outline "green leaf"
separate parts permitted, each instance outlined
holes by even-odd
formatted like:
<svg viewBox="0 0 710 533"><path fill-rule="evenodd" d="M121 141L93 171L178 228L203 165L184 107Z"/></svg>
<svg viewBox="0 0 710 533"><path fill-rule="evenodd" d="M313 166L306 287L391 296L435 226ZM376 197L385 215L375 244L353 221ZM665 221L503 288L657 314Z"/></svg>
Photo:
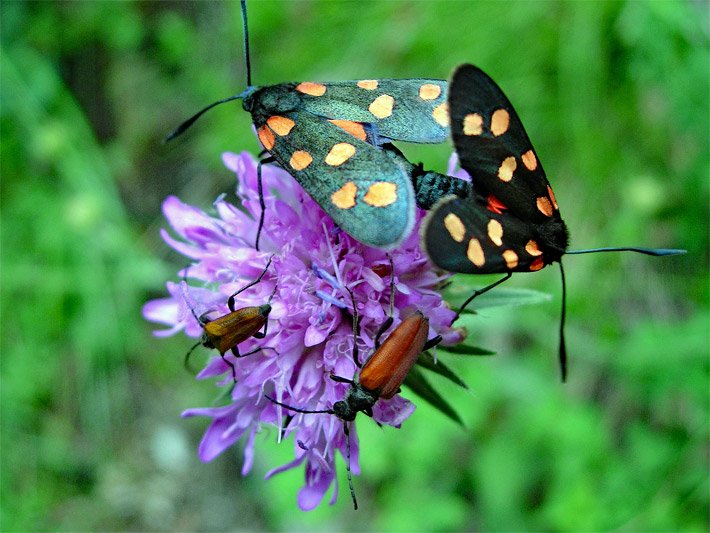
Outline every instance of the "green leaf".
<svg viewBox="0 0 710 533"><path fill-rule="evenodd" d="M478 309L507 306L514 306L535 304L551 300L552 296L550 294L529 289L498 287L477 297L468 305L463 314L467 314L474 313ZM466 283L455 283L448 288L444 294L445 299L452 309L458 309L475 290L485 287L485 285ZM467 279L462 277L457 279Z"/></svg>
<svg viewBox="0 0 710 533"><path fill-rule="evenodd" d="M444 414L459 425L463 426L463 422L459 416L449 403L438 393L426 379L419 369L415 366L410 371L404 383L408 387L419 396Z"/></svg>
<svg viewBox="0 0 710 533"><path fill-rule="evenodd" d="M450 346L437 346L437 350L445 351L445 352L458 355L475 356L491 356L496 354L496 352L476 346L461 343L461 344Z"/></svg>
<svg viewBox="0 0 710 533"><path fill-rule="evenodd" d="M439 359L435 360L431 353L427 352L422 352L417 361L418 365L442 376L448 379L457 385L468 390L468 386L459 377L459 376L448 367Z"/></svg>

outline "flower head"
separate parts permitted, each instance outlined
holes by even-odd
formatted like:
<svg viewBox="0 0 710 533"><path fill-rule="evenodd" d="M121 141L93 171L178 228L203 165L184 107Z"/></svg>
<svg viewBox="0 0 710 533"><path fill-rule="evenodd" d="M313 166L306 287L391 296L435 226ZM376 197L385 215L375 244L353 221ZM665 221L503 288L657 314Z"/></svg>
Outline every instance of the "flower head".
<svg viewBox="0 0 710 533"><path fill-rule="evenodd" d="M419 247L417 230L422 216L418 215L415 230L399 248L389 253L363 245L342 232L291 176L270 164L262 168L266 208L259 252L254 247L260 211L255 160L248 153L223 155L224 164L237 175L242 210L220 198L215 203L216 217L169 196L163 204L164 213L178 238L162 230L162 236L169 245L194 261L187 273L194 284L168 282L169 298L148 302L143 309L146 319L169 326L155 335L171 335L182 330L190 337L201 336L204 327L196 318L207 312L212 319L228 313L227 298L260 276L271 257L271 263L261 281L236 295L235 309L272 302L265 338L249 338L238 346L241 354L262 348L252 355L238 358L228 352L224 355L235 367L236 384L229 365L216 352L197 378L218 378L219 386L233 387L227 406L189 409L182 416L206 416L213 419L199 446L199 458L208 462L245 436L247 440L242 474L250 472L253 461L255 435L264 424L280 427L287 415L293 415L283 434L294 435L295 460L268 473L267 477L305 463L306 484L298 494L298 504L304 511L316 507L334 480L336 450L345 456L346 444L342 421L329 414L294 414L265 398L265 394L286 404L309 410L325 410L344 397L349 385L331 380L330 375L353 377L358 370L353 359L353 343L357 341L362 361L373 351L376 332L392 311L394 326L419 309L430 321L429 339L440 334L445 345L460 342L464 333L449 326L456 314L447 307L436 290L443 278L435 272ZM396 394L391 400L379 400L372 409L375 421L397 427L416 409L412 403ZM359 473L357 437L352 423L350 461L352 472ZM352 305L357 305L360 332L357 339L353 338ZM389 284L394 275L394 296ZM338 497L335 489L331 504Z"/></svg>

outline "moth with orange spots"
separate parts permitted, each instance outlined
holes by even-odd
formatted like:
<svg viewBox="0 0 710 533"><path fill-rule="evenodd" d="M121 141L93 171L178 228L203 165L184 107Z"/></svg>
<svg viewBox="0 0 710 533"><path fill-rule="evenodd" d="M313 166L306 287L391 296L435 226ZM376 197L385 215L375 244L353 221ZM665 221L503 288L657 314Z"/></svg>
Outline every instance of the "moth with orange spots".
<svg viewBox="0 0 710 533"><path fill-rule="evenodd" d="M409 235L414 224L415 193L405 160L395 150L381 149L393 139L410 142L427 143L443 142L448 135L447 116L436 111L446 105L446 81L430 79L412 79L400 80L385 79L359 81L286 83L261 88L251 87L243 94L243 108L251 114L261 143L271 156L266 162L274 162L289 172L309 193L342 229L361 242L379 248L393 248Z"/></svg>
<svg viewBox="0 0 710 533"><path fill-rule="evenodd" d="M394 248L410 234L415 220L415 206L421 197L425 207L444 194L466 195L468 185L464 181L438 174L429 174L419 179L424 191L420 196L413 186L412 165L388 143L393 140L418 143L442 143L448 138L447 82L443 80L420 78L287 83L257 88L251 84L246 6L242 0L248 88L242 93L211 104L183 123L168 136L169 140L179 135L192 125L204 112L222 103L241 98L244 109L251 114L260 141L269 156L261 161L258 168L259 188L261 192L261 163L276 163L294 177L343 230L367 245L383 248ZM261 216L255 244L258 249L265 208L261 193Z"/></svg>
<svg viewBox="0 0 710 533"><path fill-rule="evenodd" d="M560 332L560 363L563 381L566 375L566 351L563 331L565 311L565 287L561 259L563 255L608 251L630 251L659 256L680 254L685 250L635 248L609 248L567 251L569 236L552 189L519 117L500 87L483 71L472 65L461 65L454 71L449 87L448 99L452 138L462 166L472 177L472 192L466 199L455 196L445 197L435 204L422 225L422 241L428 255L437 266L450 271L474 274L506 273L506 277L473 293L460 308L459 313L476 297L505 281L515 272L535 272L556 261L560 264L563 287L562 318Z"/></svg>

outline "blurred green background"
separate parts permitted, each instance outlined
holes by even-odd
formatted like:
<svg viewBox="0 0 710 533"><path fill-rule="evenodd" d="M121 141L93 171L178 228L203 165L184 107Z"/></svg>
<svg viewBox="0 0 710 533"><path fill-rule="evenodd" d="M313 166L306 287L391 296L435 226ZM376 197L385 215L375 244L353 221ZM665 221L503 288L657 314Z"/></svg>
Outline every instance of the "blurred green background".
<svg viewBox="0 0 710 533"><path fill-rule="evenodd" d="M248 116L237 103L214 110L179 140L162 146L161 138L196 109L245 88L241 22L238 2L1 2L0 129L2 224L1 530L523 530L707 530L709 517L708 448L708 337L709 61L707 4L700 2L447 2L443 1L249 2L254 83L263 85L287 81L399 77L446 77L459 62L474 62L495 77L516 105L546 169L576 246L638 245L688 248L686 256L660 259L625 254L568 257L568 340L571 362L569 383L559 383L556 354L560 294L557 268L514 277L510 286L535 288L555 296L543 305L484 311L468 324L473 341L499 352L489 359L446 359L472 388L464 393L443 380L436 381L467 423L463 430L424 404L401 430L380 429L364 416L360 421L362 475L355 482L362 510L352 511L340 462L340 500L310 513L299 512L294 501L304 471L291 471L265 483L262 474L292 457L292 441L276 446L273 431L259 435L254 472L241 479L241 447L204 466L195 451L208 420L178 418L184 408L211 404L216 392L211 382L196 382L182 369L182 358L192 341L183 337L156 339L139 311L146 300L165 295L164 284L186 262L160 240L161 202L170 193L206 209L220 192L233 192L233 177L220 163L222 151L259 150ZM403 148L411 159L443 172L452 148L448 145ZM461 281L485 284L490 278L468 278Z"/></svg>

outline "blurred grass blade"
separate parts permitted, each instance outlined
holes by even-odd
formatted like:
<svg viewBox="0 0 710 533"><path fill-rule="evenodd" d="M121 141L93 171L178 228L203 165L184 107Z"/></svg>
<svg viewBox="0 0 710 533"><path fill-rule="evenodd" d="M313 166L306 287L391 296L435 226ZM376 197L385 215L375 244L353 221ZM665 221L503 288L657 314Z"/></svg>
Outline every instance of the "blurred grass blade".
<svg viewBox="0 0 710 533"><path fill-rule="evenodd" d="M479 347L463 343L452 346L437 346L437 350L445 351L445 352L453 354L469 356L491 356L496 354L496 352Z"/></svg>
<svg viewBox="0 0 710 533"><path fill-rule="evenodd" d="M548 293L522 288L498 287L479 296L464 310L464 314L474 313L479 309L508 306L515 306L536 304L551 300L552 296ZM480 280L470 277L458 276L456 280L444 293L445 299L452 309L457 310L472 293L478 288L483 287L487 284L481 284Z"/></svg>
<svg viewBox="0 0 710 533"><path fill-rule="evenodd" d="M414 366L403 383L419 396L459 425L463 426L463 422L459 416L449 403L438 393L426 379L418 368Z"/></svg>
<svg viewBox="0 0 710 533"><path fill-rule="evenodd" d="M451 381L457 385L468 390L468 386L460 379L458 375L449 368L439 359L435 361L434 358L430 352L424 352L418 357L417 364L424 368L440 375Z"/></svg>

